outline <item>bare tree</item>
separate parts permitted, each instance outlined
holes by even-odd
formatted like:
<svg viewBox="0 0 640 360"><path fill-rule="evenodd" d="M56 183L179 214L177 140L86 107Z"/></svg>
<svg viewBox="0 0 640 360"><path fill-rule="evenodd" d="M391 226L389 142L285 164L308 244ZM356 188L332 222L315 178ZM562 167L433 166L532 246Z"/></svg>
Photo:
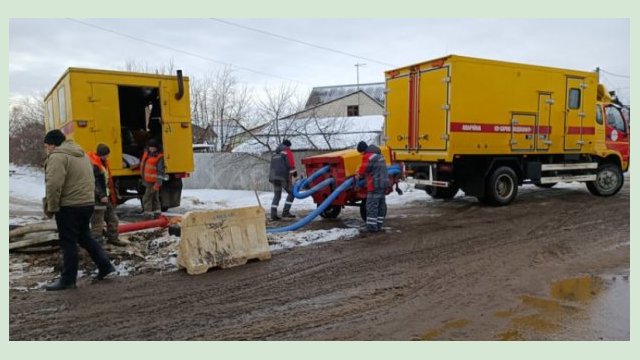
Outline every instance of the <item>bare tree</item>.
<svg viewBox="0 0 640 360"><path fill-rule="evenodd" d="M294 123L290 121L280 121L283 117L293 114L303 109L304 103L301 98L297 95L297 88L290 84L283 84L276 89L265 87L261 99L257 101L256 112L256 116L263 123L269 123L269 125L265 130L261 131L261 137L266 138L258 142L267 144L267 148L271 151L274 149L270 146L270 138L275 138L275 142L279 143L290 134L296 133L293 131Z"/></svg>
<svg viewBox="0 0 640 360"><path fill-rule="evenodd" d="M217 136L214 143L216 151L228 151L232 136L245 129L248 122L251 104L250 93L246 85L240 84L230 67L226 67L218 71L193 80L190 87L193 123L204 129L213 129Z"/></svg>
<svg viewBox="0 0 640 360"><path fill-rule="evenodd" d="M10 105L9 116L9 161L19 165L25 165L40 166L44 158L44 154L42 143L45 134L44 115L45 108L43 100L45 95L39 94L21 98Z"/></svg>
<svg viewBox="0 0 640 360"><path fill-rule="evenodd" d="M166 64L158 66L153 66L146 62L140 62L133 59L129 59L125 61L124 71L136 72L158 74L167 75L171 75L175 72L176 68L173 58L170 58Z"/></svg>

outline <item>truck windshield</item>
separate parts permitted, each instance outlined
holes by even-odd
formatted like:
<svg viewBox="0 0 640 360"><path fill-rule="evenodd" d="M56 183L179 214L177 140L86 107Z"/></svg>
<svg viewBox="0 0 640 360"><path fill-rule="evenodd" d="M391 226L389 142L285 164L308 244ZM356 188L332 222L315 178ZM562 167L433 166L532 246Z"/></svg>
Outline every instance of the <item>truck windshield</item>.
<svg viewBox="0 0 640 360"><path fill-rule="evenodd" d="M621 113L616 107L612 106L608 106L606 109L607 124L617 130L622 132L626 132L625 122Z"/></svg>

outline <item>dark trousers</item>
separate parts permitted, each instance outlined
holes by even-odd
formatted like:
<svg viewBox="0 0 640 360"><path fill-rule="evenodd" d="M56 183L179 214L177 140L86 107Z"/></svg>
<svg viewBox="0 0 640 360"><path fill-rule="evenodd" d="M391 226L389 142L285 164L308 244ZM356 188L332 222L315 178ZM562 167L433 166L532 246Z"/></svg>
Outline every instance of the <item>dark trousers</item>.
<svg viewBox="0 0 640 360"><path fill-rule="evenodd" d="M366 210L366 221L367 229L374 231L381 230L383 225L384 220L386 215L386 198L384 190L375 190L367 193Z"/></svg>
<svg viewBox="0 0 640 360"><path fill-rule="evenodd" d="M145 192L143 198L143 210L145 213L156 212L161 212L161 205L159 195L159 191L156 191L153 189L154 183L150 183L144 182Z"/></svg>
<svg viewBox="0 0 640 360"><path fill-rule="evenodd" d="M271 212L272 216L277 213L277 209L281 198L283 188L288 194L285 203L283 212L284 214L289 213L294 197L292 191L292 187L290 182L278 180L273 181L274 192L274 196L271 207Z"/></svg>
<svg viewBox="0 0 640 360"><path fill-rule="evenodd" d="M106 222L107 229L106 236L109 241L118 240L118 230L119 220L115 212L114 206L110 203L107 204L95 207L91 220L91 229L92 237L100 242L102 241L104 225Z"/></svg>
<svg viewBox="0 0 640 360"><path fill-rule="evenodd" d="M61 274L61 282L68 284L76 282L78 267L78 245L87 250L91 258L99 270L107 270L111 265L109 258L99 243L92 238L89 226L94 207L90 206L69 207L61 207L59 212L57 212L55 217L58 230L60 247L63 255L63 264Z"/></svg>

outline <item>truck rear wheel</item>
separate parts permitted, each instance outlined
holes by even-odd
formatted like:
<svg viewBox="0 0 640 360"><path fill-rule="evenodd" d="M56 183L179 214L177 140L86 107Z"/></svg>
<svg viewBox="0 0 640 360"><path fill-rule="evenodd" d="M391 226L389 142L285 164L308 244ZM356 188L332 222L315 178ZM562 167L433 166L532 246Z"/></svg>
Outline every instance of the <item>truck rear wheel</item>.
<svg viewBox="0 0 640 360"><path fill-rule="evenodd" d="M457 193L459 189L457 186L453 186L446 188L440 187L426 186L425 189L428 195L435 199L444 199L448 200L453 198Z"/></svg>
<svg viewBox="0 0 640 360"><path fill-rule="evenodd" d="M514 170L507 166L502 166L495 169L491 175L490 175L486 184L486 188L484 201L493 206L502 206L507 205L513 201L517 194L518 186L518 179Z"/></svg>
<svg viewBox="0 0 640 360"><path fill-rule="evenodd" d="M332 205L328 207L325 210L320 213L320 216L324 218L333 219L337 218L341 212L341 206L337 205Z"/></svg>
<svg viewBox="0 0 640 360"><path fill-rule="evenodd" d="M593 195L606 197L614 195L621 189L624 183L624 178L620 167L611 163L604 163L598 167L595 181L587 182L586 184L588 189Z"/></svg>

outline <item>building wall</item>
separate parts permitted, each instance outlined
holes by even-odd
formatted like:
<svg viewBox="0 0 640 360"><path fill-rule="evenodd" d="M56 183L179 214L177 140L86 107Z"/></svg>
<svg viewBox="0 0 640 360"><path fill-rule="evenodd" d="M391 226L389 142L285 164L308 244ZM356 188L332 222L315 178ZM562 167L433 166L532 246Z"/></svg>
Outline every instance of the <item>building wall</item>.
<svg viewBox="0 0 640 360"><path fill-rule="evenodd" d="M359 116L376 115L383 115L384 110L383 106L374 101L369 97L361 93L356 93L339 100L324 104L312 109L296 114L296 118L323 117L347 117L347 106L355 105L359 105Z"/></svg>

